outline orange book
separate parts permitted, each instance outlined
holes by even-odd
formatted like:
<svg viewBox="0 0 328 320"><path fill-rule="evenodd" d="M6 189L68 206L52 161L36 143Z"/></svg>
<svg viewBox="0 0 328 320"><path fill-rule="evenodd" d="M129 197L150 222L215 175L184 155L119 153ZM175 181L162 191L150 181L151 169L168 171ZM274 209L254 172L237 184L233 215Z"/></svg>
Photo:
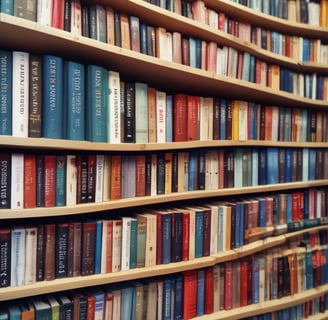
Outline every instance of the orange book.
<svg viewBox="0 0 328 320"><path fill-rule="evenodd" d="M25 154L24 157L24 208L35 208L36 206L36 154Z"/></svg>
<svg viewBox="0 0 328 320"><path fill-rule="evenodd" d="M172 192L172 158L173 160L172 152L166 152L165 155L165 193L168 194Z"/></svg>
<svg viewBox="0 0 328 320"><path fill-rule="evenodd" d="M110 44L115 45L115 29L114 24L115 26L114 19L114 10L110 7L106 7L106 16L107 34L107 43Z"/></svg>
<svg viewBox="0 0 328 320"><path fill-rule="evenodd" d="M137 155L136 156L136 196L145 196L145 191L146 183L145 185L146 179L146 172L145 174L146 168L146 155L144 154L139 154Z"/></svg>
<svg viewBox="0 0 328 320"><path fill-rule="evenodd" d="M110 177L111 181L110 186L110 199L113 200L119 200L121 197L121 156L119 155L112 155L111 162L111 173Z"/></svg>
<svg viewBox="0 0 328 320"><path fill-rule="evenodd" d="M269 72L268 77L269 75L268 82L268 86L275 90L280 90L280 66L278 65L271 65L269 68Z"/></svg>
<svg viewBox="0 0 328 320"><path fill-rule="evenodd" d="M53 0L52 3L52 7L51 11L52 13L51 22L51 26L62 30L64 29L64 5L65 1L63 0Z"/></svg>
<svg viewBox="0 0 328 320"><path fill-rule="evenodd" d="M264 115L264 140L271 141L272 139L272 106L265 106Z"/></svg>
<svg viewBox="0 0 328 320"><path fill-rule="evenodd" d="M197 96L188 95L187 98L187 140L199 140L200 121L200 117L199 113L200 111L199 106L200 102L200 98Z"/></svg>
<svg viewBox="0 0 328 320"><path fill-rule="evenodd" d="M152 87L148 87L148 142L151 143L155 143L157 142L156 129L156 102L156 89Z"/></svg>
<svg viewBox="0 0 328 320"><path fill-rule="evenodd" d="M131 49L131 43L130 28L130 24L129 17L127 14L121 13L120 16L121 38L121 47L127 49Z"/></svg>

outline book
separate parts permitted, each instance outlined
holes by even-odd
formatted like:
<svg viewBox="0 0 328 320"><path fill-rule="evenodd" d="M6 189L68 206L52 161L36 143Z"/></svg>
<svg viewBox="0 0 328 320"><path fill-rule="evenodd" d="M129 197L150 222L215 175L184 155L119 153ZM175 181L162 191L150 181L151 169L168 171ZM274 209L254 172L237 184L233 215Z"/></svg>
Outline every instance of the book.
<svg viewBox="0 0 328 320"><path fill-rule="evenodd" d="M19 137L28 137L28 127L29 105L29 53L21 51L13 51L12 56L12 114L15 115L12 119L12 135Z"/></svg>
<svg viewBox="0 0 328 320"><path fill-rule="evenodd" d="M2 103L2 111L0 114L0 135L12 135L12 106L13 92L12 94L13 86L12 78L13 72L13 59L12 52L7 50L0 50L0 61L1 71L0 76L1 86L1 90L0 94Z"/></svg>
<svg viewBox="0 0 328 320"><path fill-rule="evenodd" d="M54 207L56 204L56 155L52 155L48 154L44 156L44 198L45 204L44 202L45 207Z"/></svg>
<svg viewBox="0 0 328 320"><path fill-rule="evenodd" d="M11 168L10 170L11 174L11 178L10 187L11 185L10 194L10 200L11 208L14 209L23 208L24 204L24 154L20 153L12 153L11 156Z"/></svg>
<svg viewBox="0 0 328 320"><path fill-rule="evenodd" d="M96 232L96 225L95 221L88 221L82 223L82 243L81 266L81 275L89 275L94 274L95 260L95 248L96 238L95 240Z"/></svg>
<svg viewBox="0 0 328 320"><path fill-rule="evenodd" d="M120 107L121 103L120 98L121 100L120 87L120 73L110 70L108 73L109 81L108 79L109 89L109 101L108 106L109 110L107 115L108 117L108 136L107 140L111 143L121 143L121 118Z"/></svg>
<svg viewBox="0 0 328 320"><path fill-rule="evenodd" d="M39 297L35 297L31 299L35 310L35 319L40 320L42 319L47 320L51 320L52 318L52 312L50 304L44 301Z"/></svg>
<svg viewBox="0 0 328 320"><path fill-rule="evenodd" d="M51 315L52 319L57 319L59 320L61 315L60 312L60 307L61 307L59 303L57 298L53 295L47 294L49 295L46 295L44 300L50 305L51 309Z"/></svg>
<svg viewBox="0 0 328 320"><path fill-rule="evenodd" d="M24 284L28 285L36 282L36 275L37 253L37 234L38 228L35 226L27 226L25 229L25 253Z"/></svg>
<svg viewBox="0 0 328 320"><path fill-rule="evenodd" d="M0 265L0 287L7 287L10 285L11 277L11 229L9 228L3 228L3 226L0 230L0 260L4 262Z"/></svg>
<svg viewBox="0 0 328 320"><path fill-rule="evenodd" d="M108 103L108 72L105 68L95 65L87 65L87 78L86 85L87 83L86 98L86 140L94 142L108 142L108 125L107 121Z"/></svg>
<svg viewBox="0 0 328 320"><path fill-rule="evenodd" d="M135 143L148 143L148 85L145 83L136 82L135 85Z"/></svg>
<svg viewBox="0 0 328 320"><path fill-rule="evenodd" d="M96 40L103 42L107 42L107 38L106 17L106 11L104 7L100 5L96 4L95 5L91 5L89 8L89 37Z"/></svg>
<svg viewBox="0 0 328 320"><path fill-rule="evenodd" d="M136 126L135 117L135 84L130 82L126 82L125 84L124 105L124 132L123 141L127 143L134 143L135 141L135 130ZM148 114L147 117L148 119Z"/></svg>
<svg viewBox="0 0 328 320"><path fill-rule="evenodd" d="M174 119L173 126L173 140L176 142L188 141L187 140L187 97L185 94L175 94L173 98L174 112L173 121Z"/></svg>
<svg viewBox="0 0 328 320"><path fill-rule="evenodd" d="M66 107L66 113L65 117L66 119L66 123L65 138L71 140L85 140L85 69L83 64L73 61L66 61L64 64L64 81L66 84L66 88L64 96L64 103Z"/></svg>
<svg viewBox="0 0 328 320"><path fill-rule="evenodd" d="M11 0L7 0L5 1L1 1L0 6L0 11L7 14L12 15L14 15L14 2Z"/></svg>
<svg viewBox="0 0 328 320"><path fill-rule="evenodd" d="M183 274L183 302L184 300L183 307L183 315L184 319L191 319L197 316L197 270L190 270L188 271L184 271Z"/></svg>
<svg viewBox="0 0 328 320"><path fill-rule="evenodd" d="M44 55L42 63L43 67L42 81L43 79L42 90L42 136L46 138L60 139L64 139L64 128L62 124L64 123L63 92L63 68L64 62L61 57L49 55Z"/></svg>
<svg viewBox="0 0 328 320"><path fill-rule="evenodd" d="M12 227L11 234L11 271L10 286L19 286L24 285L25 279L24 271L25 269L25 238L26 236L24 227Z"/></svg>
<svg viewBox="0 0 328 320"><path fill-rule="evenodd" d="M117 272L121 270L121 265L122 259L121 261L122 249L122 220L120 219L115 219L113 220L112 233L112 272Z"/></svg>

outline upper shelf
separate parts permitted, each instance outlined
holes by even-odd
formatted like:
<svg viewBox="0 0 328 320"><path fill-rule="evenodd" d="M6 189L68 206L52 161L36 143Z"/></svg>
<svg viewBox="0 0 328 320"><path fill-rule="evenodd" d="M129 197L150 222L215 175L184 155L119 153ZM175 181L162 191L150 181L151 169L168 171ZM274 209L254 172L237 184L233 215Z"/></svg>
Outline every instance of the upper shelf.
<svg viewBox="0 0 328 320"><path fill-rule="evenodd" d="M201 96L224 97L231 99L240 99L262 103L268 103L268 93L270 93L270 101L272 105L302 107L327 108L327 101L309 99L286 92L269 88L245 81L219 75L203 70L167 61L108 44L92 39L72 34L68 32L42 25L5 14L0 14L0 42L4 49L29 51L38 54L49 54L62 56L63 58L78 61L84 63L101 65L110 70L119 71L122 79L148 83L158 89L168 92L192 93ZM182 25L186 25L175 16L169 19ZM157 7L148 5L150 11L156 16ZM163 14L166 10L160 9L157 15L163 19ZM190 23L184 28L189 28L193 26L192 20L184 18ZM140 8L142 1L134 5L143 12ZM132 1L123 1L128 3Z"/></svg>

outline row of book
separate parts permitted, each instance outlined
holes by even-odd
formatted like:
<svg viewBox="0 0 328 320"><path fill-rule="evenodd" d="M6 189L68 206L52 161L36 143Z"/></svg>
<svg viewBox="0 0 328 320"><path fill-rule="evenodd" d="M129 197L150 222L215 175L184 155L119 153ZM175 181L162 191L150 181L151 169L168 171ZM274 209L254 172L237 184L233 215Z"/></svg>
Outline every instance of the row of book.
<svg viewBox="0 0 328 320"><path fill-rule="evenodd" d="M1 165L1 208L13 209L43 207L66 206L86 203L103 202L135 197L152 196L181 192L200 190L212 191L227 188L236 188L301 181L309 181L327 179L326 165L328 160L328 151L322 149L269 147L265 148L223 148L203 149L188 151L169 151L154 153L127 154L123 155L115 154L64 154L56 155L52 154L12 153L0 153Z"/></svg>
<svg viewBox="0 0 328 320"><path fill-rule="evenodd" d="M130 212L125 214L113 213L111 218L103 217L88 219L84 222L71 220L56 220L42 223L32 222L27 225L3 225L0 231L1 287L26 285L34 282L75 276L117 272L119 271L191 260L217 254L242 247L245 244L263 237L327 224L327 211L328 195L327 188L313 189L303 191L296 191L288 193L214 201L205 203L191 204L182 207L141 210L137 213Z"/></svg>
<svg viewBox="0 0 328 320"><path fill-rule="evenodd" d="M36 137L116 143L156 143L196 140L260 140L305 142L303 141L319 142L328 141L327 111L319 110L310 110L266 105L239 100L231 100L215 97L204 97L179 93L171 94L157 89L145 83L135 82L123 82L119 73L94 65L85 65L72 61L67 61L55 56L37 56L24 52L0 50L2 94L2 112L0 116L0 134L27 137Z"/></svg>
<svg viewBox="0 0 328 320"><path fill-rule="evenodd" d="M314 61L318 63L327 63L328 46L319 39L312 39L299 36L293 36L275 31L268 30L262 27L252 25L251 22L239 21L232 18L223 12L217 12L212 9L206 7L205 3L200 0L192 2L192 18L195 20L208 25L216 30L220 30L237 37L244 41L255 44L261 48L278 54L293 58L299 61Z"/></svg>
<svg viewBox="0 0 328 320"><path fill-rule="evenodd" d="M313 0L284 0L278 1L270 0L266 1L260 0L251 1L247 0L230 0L249 7L253 9L261 12L267 14L292 21L302 23L306 23L310 25L319 26L319 25L323 27L327 26L327 13L328 7L327 0L321 0L317 1Z"/></svg>
<svg viewBox="0 0 328 320"><path fill-rule="evenodd" d="M80 313L86 314L93 303L99 306L92 308L93 311L114 313L111 319L189 319L222 310L229 310L253 304L258 304L303 292L309 289L319 287L328 283L327 272L328 268L327 231L305 235L301 243L307 243L307 247L298 246L299 240L288 248L275 248L266 250L247 257L196 270L191 270L158 278L145 279L93 288L59 294L65 296L65 300L70 301L71 315L75 312L74 308L79 308ZM44 301L44 304L49 304L48 296L36 298ZM19 304L15 304L17 313L21 312ZM322 302L326 306L326 298ZM81 313L81 305L85 308ZM41 319L49 319L45 317Z"/></svg>

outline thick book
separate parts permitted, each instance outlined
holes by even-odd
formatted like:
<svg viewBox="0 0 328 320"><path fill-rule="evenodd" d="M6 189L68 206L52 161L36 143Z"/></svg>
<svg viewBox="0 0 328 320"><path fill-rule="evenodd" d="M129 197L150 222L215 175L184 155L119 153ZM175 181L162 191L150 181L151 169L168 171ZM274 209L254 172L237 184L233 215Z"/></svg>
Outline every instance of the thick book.
<svg viewBox="0 0 328 320"><path fill-rule="evenodd" d="M71 140L85 140L85 68L83 64L73 61L66 61L64 66L65 74L64 72L65 88L64 101L66 116L65 114L66 123L65 138Z"/></svg>
<svg viewBox="0 0 328 320"><path fill-rule="evenodd" d="M13 100L12 92L13 86L12 79L13 69L12 62L13 64L12 57L12 52L7 50L0 50L0 64L1 70L0 74L1 88L0 95L2 103L1 102L0 125L0 135L12 135L12 98Z"/></svg>
<svg viewBox="0 0 328 320"><path fill-rule="evenodd" d="M12 135L19 137L28 137L28 126L29 104L29 53L21 51L13 51L12 56L12 114L15 115L12 119Z"/></svg>
<svg viewBox="0 0 328 320"><path fill-rule="evenodd" d="M94 142L108 142L108 134L107 136L108 128L107 118L108 106L108 72L105 68L95 65L87 65L87 78L86 85L87 83L86 98L86 140Z"/></svg>

